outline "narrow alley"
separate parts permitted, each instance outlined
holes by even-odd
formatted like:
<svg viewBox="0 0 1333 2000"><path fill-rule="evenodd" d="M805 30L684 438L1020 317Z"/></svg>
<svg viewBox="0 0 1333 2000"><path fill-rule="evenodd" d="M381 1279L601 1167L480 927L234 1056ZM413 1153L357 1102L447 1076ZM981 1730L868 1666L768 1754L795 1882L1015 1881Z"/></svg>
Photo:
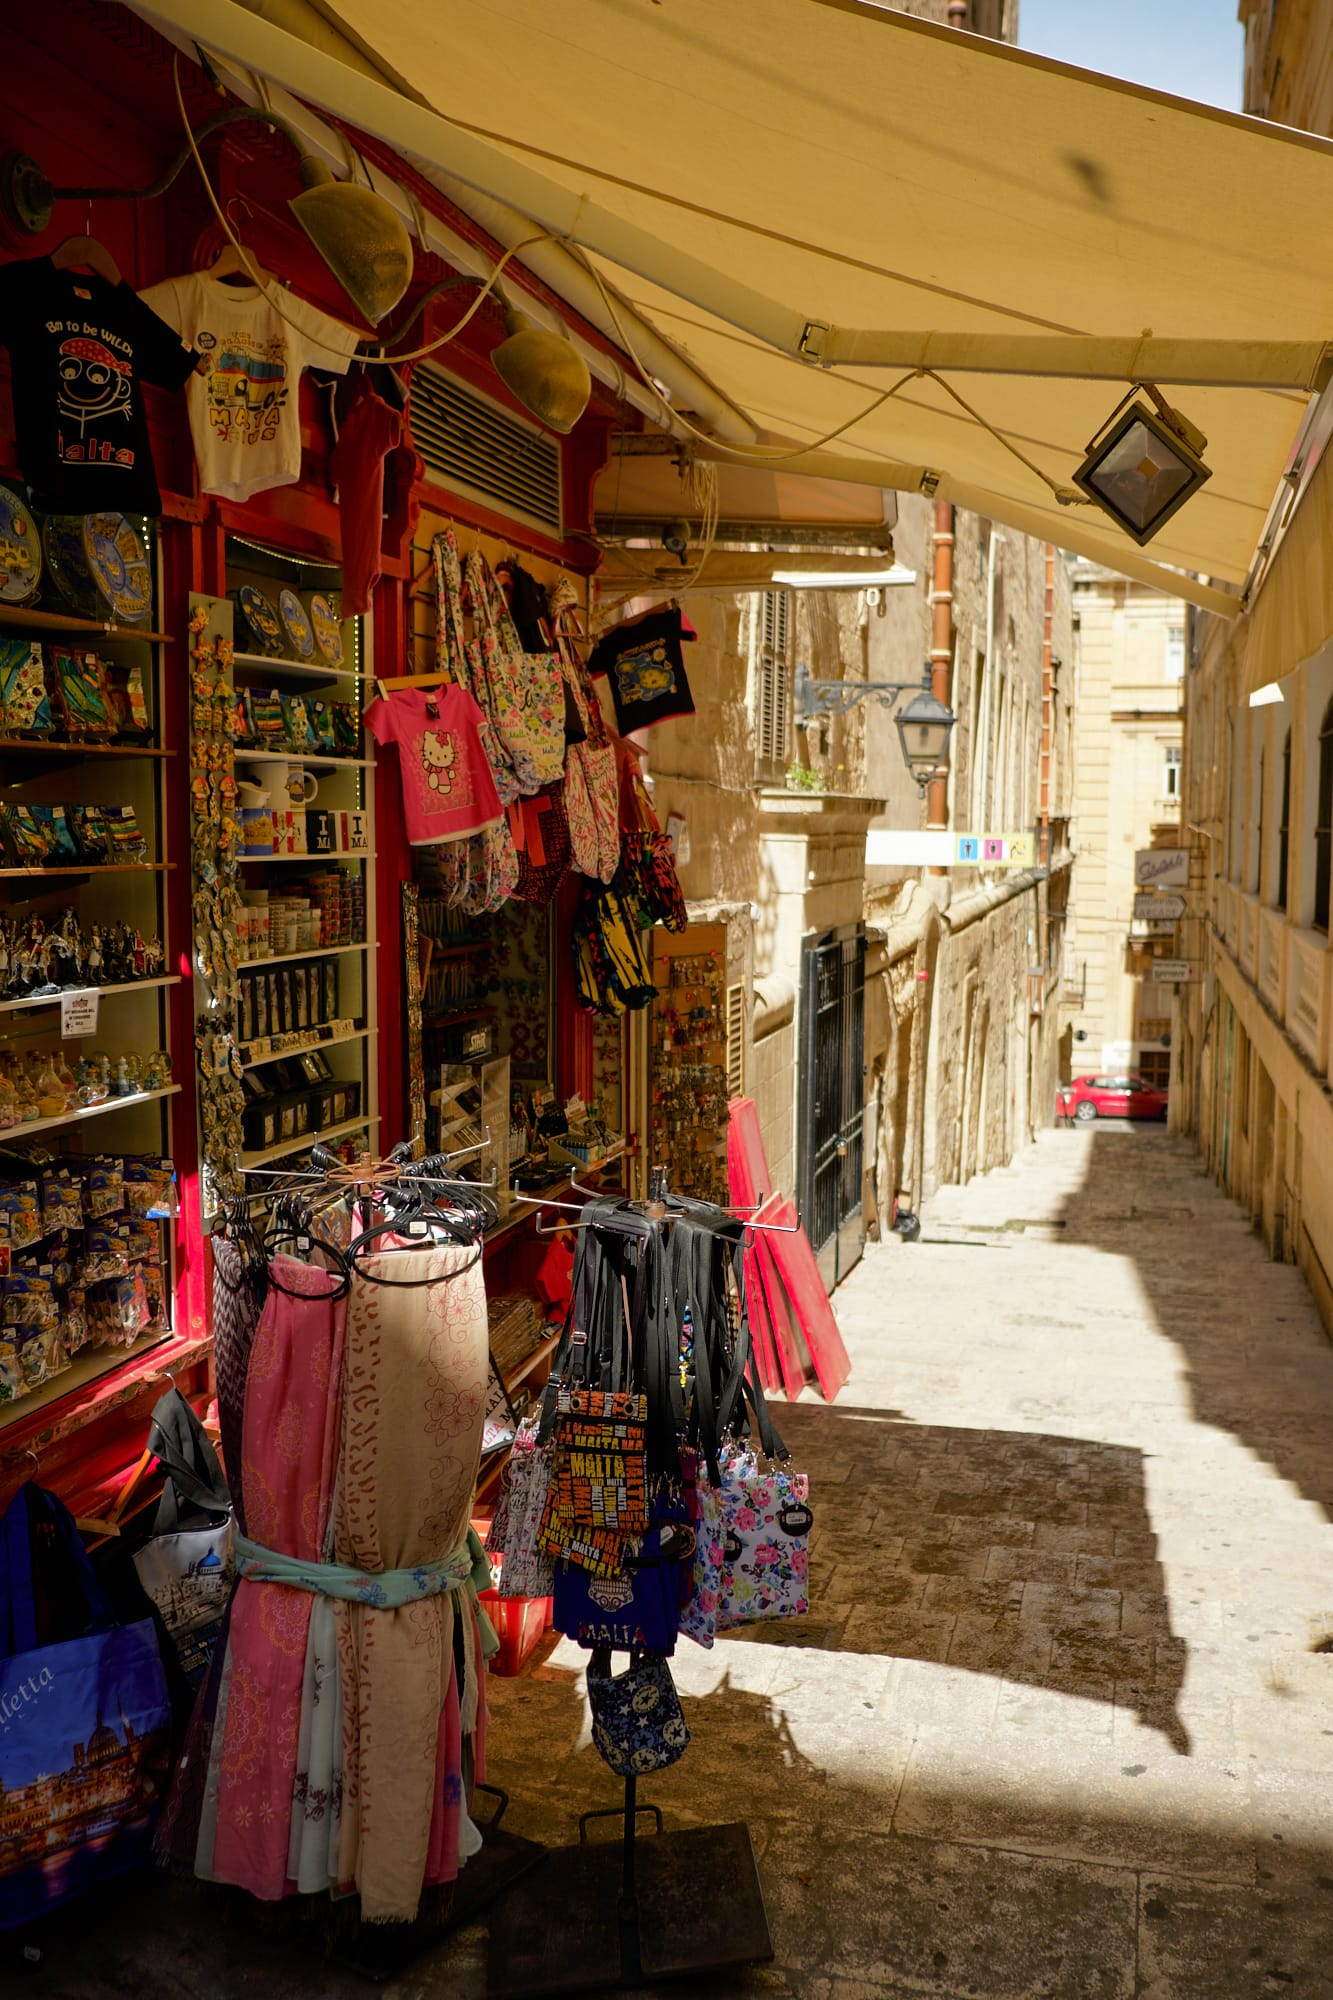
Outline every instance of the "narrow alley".
<svg viewBox="0 0 1333 2000"><path fill-rule="evenodd" d="M673 1662L693 1740L683 1761L644 1787L674 1826L745 1817L754 1833L778 1955L775 1966L689 1989L695 1995L791 1995L793 2000L1209 2000L1332 1995L1333 1835L1327 1820L1333 1734L1330 1552L1333 1355L1298 1272L1268 1262L1241 1212L1203 1176L1189 1145L1152 1128L1049 1131L1012 1166L935 1200L919 1244L873 1248L838 1296L855 1374L835 1406L808 1401L778 1413L797 1462L810 1469L816 1522L811 1616L720 1640L708 1654L683 1640ZM367 1988L264 1924L222 1922L231 1894L156 1882L101 1892L86 1959L72 1937L53 1947L27 1986L36 2000L241 1994L351 1995ZM512 1790L512 1828L556 1843L572 1839L582 1811L614 1801L616 1782L590 1748L578 1650L561 1640L531 1675L492 1682L494 1781ZM418 1960L385 1994L471 2000L485 1991L485 1935L478 1926ZM153 1922L168 1898L177 1920Z"/></svg>

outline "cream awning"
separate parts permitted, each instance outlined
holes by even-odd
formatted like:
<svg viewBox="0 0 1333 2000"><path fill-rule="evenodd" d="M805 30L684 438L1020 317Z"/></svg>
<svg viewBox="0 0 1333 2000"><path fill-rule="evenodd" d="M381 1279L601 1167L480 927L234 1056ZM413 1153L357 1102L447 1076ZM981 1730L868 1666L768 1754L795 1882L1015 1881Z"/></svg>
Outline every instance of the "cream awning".
<svg viewBox="0 0 1333 2000"><path fill-rule="evenodd" d="M1333 266L1316 252L1333 209L1333 146L1312 137L1115 82L853 0L324 0L255 0L266 20L228 0L157 0L143 10L388 140L444 185L475 189L534 219L590 256L601 276L759 428L807 444L841 425L835 474L911 489L936 474L939 494L1170 588L1159 564L1200 573L1233 592L1243 585L1294 456L1333 334ZM1206 434L1213 480L1172 519L1144 556L1095 509L1061 507L1040 475L1066 488L1088 442L1132 375L1151 376ZM934 379L915 377L879 409L859 414L904 371L924 359L1039 471L1030 470ZM1180 579L1180 594L1220 606L1221 596Z"/></svg>

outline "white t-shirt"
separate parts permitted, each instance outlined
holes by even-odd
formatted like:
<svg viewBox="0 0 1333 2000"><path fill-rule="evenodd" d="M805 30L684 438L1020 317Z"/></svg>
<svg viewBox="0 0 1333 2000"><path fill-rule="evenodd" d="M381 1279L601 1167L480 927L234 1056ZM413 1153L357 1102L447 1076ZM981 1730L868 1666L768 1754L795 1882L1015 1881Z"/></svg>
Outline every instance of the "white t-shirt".
<svg viewBox="0 0 1333 2000"><path fill-rule="evenodd" d="M345 373L359 338L357 332L286 291L281 297L281 315L254 285L233 286L199 272L163 281L140 294L144 302L211 362L207 373L189 378L188 403L193 440L203 491L237 500L300 479L299 376L308 365L340 375Z"/></svg>

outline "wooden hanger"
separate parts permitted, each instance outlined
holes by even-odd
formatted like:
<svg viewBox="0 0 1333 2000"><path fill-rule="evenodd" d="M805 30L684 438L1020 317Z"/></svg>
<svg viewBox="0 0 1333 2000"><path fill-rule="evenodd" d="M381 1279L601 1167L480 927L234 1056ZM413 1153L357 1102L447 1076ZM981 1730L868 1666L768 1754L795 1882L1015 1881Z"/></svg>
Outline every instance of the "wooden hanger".
<svg viewBox="0 0 1333 2000"><path fill-rule="evenodd" d="M454 684L451 675L438 668L428 673L387 678L377 677L375 683L378 693L387 698L392 692L416 689L432 689L440 691Z"/></svg>
<svg viewBox="0 0 1333 2000"><path fill-rule="evenodd" d="M63 270L84 266L113 286L122 283L122 274L110 252L93 236L85 234L66 237L53 253L50 260L54 269Z"/></svg>

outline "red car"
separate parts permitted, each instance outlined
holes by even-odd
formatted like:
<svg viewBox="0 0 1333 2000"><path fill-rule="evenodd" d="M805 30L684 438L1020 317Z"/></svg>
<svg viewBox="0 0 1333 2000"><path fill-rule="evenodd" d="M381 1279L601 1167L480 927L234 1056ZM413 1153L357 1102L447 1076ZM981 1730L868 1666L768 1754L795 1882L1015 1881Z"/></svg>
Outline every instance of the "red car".
<svg viewBox="0 0 1333 2000"><path fill-rule="evenodd" d="M1122 1073L1079 1077L1058 1092L1058 1111L1060 1116L1086 1122L1102 1117L1158 1119L1167 1117L1168 1091L1149 1083L1139 1075Z"/></svg>

